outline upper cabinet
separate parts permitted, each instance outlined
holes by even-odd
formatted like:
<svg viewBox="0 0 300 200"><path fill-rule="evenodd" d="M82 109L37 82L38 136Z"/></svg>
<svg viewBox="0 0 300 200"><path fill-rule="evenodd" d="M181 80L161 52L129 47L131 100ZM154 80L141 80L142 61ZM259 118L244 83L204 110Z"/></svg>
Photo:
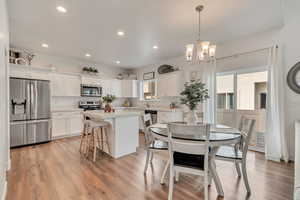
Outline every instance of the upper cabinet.
<svg viewBox="0 0 300 200"><path fill-rule="evenodd" d="M178 71L174 72L165 74L159 75L157 84L157 88L158 96L161 97L169 97L180 96L181 91L182 93L184 82L182 72Z"/></svg>
<svg viewBox="0 0 300 200"><path fill-rule="evenodd" d="M103 92L102 96L106 96L107 94L111 94L121 98L124 97L129 98L129 97L133 98L134 97L138 97L138 95L137 80L122 80L113 79L109 80L101 80L101 84Z"/></svg>
<svg viewBox="0 0 300 200"><path fill-rule="evenodd" d="M101 85L101 81L100 77L94 76L88 76L85 75L81 76L81 82L82 84L91 85Z"/></svg>
<svg viewBox="0 0 300 200"><path fill-rule="evenodd" d="M122 92L122 97L138 97L138 81L136 80L122 80L121 90Z"/></svg>
<svg viewBox="0 0 300 200"><path fill-rule="evenodd" d="M51 83L51 88L52 96L68 96L79 97L80 95L80 90L81 80L80 76L63 74L54 73L52 74Z"/></svg>

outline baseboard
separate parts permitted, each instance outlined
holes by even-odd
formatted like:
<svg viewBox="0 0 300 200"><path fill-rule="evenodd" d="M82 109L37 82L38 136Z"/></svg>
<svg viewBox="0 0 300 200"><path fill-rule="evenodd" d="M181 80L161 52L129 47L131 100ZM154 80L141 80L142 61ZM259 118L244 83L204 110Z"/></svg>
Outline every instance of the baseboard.
<svg viewBox="0 0 300 200"><path fill-rule="evenodd" d="M61 136L52 137L52 140L56 140L60 139L74 137L79 136L82 134L80 133L76 133L74 134L63 135Z"/></svg>
<svg viewBox="0 0 300 200"><path fill-rule="evenodd" d="M7 191L7 181L4 182L3 191L2 189L3 192L1 198L1 200L5 200Z"/></svg>
<svg viewBox="0 0 300 200"><path fill-rule="evenodd" d="M266 159L271 161L280 162L281 162L280 158L273 157L269 156L266 156Z"/></svg>

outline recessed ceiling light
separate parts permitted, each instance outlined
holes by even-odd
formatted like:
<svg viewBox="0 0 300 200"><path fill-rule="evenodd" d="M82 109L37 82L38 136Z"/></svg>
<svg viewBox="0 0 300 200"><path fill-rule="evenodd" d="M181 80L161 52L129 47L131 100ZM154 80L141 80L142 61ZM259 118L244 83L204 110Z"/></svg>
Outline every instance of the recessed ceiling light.
<svg viewBox="0 0 300 200"><path fill-rule="evenodd" d="M91 57L91 55L87 53L87 54L84 55L87 57Z"/></svg>
<svg viewBox="0 0 300 200"><path fill-rule="evenodd" d="M124 36L126 34L122 31L118 31L117 34L119 36Z"/></svg>
<svg viewBox="0 0 300 200"><path fill-rule="evenodd" d="M153 48L154 49L158 49L158 46L154 45Z"/></svg>
<svg viewBox="0 0 300 200"><path fill-rule="evenodd" d="M65 8L61 6L58 6L56 7L57 11L58 11L62 13L66 13L67 12L66 8Z"/></svg>
<svg viewBox="0 0 300 200"><path fill-rule="evenodd" d="M120 64L120 61L116 61L116 64Z"/></svg>
<svg viewBox="0 0 300 200"><path fill-rule="evenodd" d="M48 48L49 46L49 45L45 43L44 42L41 46L45 48Z"/></svg>

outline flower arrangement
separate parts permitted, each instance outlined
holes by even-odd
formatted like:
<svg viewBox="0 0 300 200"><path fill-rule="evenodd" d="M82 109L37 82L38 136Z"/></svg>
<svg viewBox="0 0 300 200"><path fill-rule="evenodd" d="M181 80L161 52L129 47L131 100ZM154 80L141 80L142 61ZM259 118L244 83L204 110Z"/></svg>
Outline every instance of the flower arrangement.
<svg viewBox="0 0 300 200"><path fill-rule="evenodd" d="M202 103L207 99L209 98L208 94L208 90L205 88L205 84L203 83L199 80L193 80L190 82L186 82L184 85L185 89L180 93L182 96L180 100L181 100L181 104L188 106L191 111L195 110L197 106L201 103Z"/></svg>
<svg viewBox="0 0 300 200"><path fill-rule="evenodd" d="M102 101L105 103L111 103L117 98L113 95L107 94L107 95L102 97Z"/></svg>
<svg viewBox="0 0 300 200"><path fill-rule="evenodd" d="M105 105L104 110L106 112L111 112L113 111L114 113L114 109L112 109L111 103L117 98L113 95L107 94L107 95L102 97L102 101L107 104Z"/></svg>

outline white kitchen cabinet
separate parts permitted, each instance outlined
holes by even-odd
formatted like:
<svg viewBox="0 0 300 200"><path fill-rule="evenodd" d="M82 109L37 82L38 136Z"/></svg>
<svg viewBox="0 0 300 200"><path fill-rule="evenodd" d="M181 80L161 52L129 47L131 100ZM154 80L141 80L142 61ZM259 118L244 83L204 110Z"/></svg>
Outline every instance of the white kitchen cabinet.
<svg viewBox="0 0 300 200"><path fill-rule="evenodd" d="M68 119L66 118L53 118L52 121L52 138L57 138L61 137L65 135L67 135L68 129Z"/></svg>
<svg viewBox="0 0 300 200"><path fill-rule="evenodd" d="M181 111L158 111L157 114L157 119L158 123L164 123L183 121L183 112Z"/></svg>
<svg viewBox="0 0 300 200"><path fill-rule="evenodd" d="M138 97L138 95L137 80L123 80L111 79L109 80L101 80L101 84L103 93L103 96L107 96L105 95L110 94L117 96L115 97L122 97L126 98L131 97Z"/></svg>
<svg viewBox="0 0 300 200"><path fill-rule="evenodd" d="M79 97L80 95L80 88L81 80L79 76L74 75L70 75L54 73L52 74L51 83L51 88L52 96L59 96L63 97L64 96L68 96Z"/></svg>
<svg viewBox="0 0 300 200"><path fill-rule="evenodd" d="M10 64L9 70L10 76L11 77L24 78L33 79L46 80L50 80L50 74L54 69L55 68L47 67L43 67L31 66L14 64Z"/></svg>
<svg viewBox="0 0 300 200"><path fill-rule="evenodd" d="M69 118L70 122L70 135L76 135L80 133L81 133L82 129L83 129L83 125L82 118L81 114L74 114Z"/></svg>
<svg viewBox="0 0 300 200"><path fill-rule="evenodd" d="M111 80L111 94L116 96L117 97L122 97L122 81L120 80L113 79L115 80Z"/></svg>
<svg viewBox="0 0 300 200"><path fill-rule="evenodd" d="M181 91L182 93L184 83L182 74L179 70L175 72L159 75L157 83L157 89L159 98L160 97L169 97L180 96Z"/></svg>
<svg viewBox="0 0 300 200"><path fill-rule="evenodd" d="M132 98L138 97L138 84L137 80L122 80L121 87L121 96L124 97L134 97Z"/></svg>
<svg viewBox="0 0 300 200"><path fill-rule="evenodd" d="M81 79L81 83L87 85L101 85L102 82L101 81L100 77L84 76L82 76Z"/></svg>
<svg viewBox="0 0 300 200"><path fill-rule="evenodd" d="M78 135L81 133L83 126L81 111L72 112L66 111L64 112L56 112L52 113L52 137L53 139L67 137Z"/></svg>

